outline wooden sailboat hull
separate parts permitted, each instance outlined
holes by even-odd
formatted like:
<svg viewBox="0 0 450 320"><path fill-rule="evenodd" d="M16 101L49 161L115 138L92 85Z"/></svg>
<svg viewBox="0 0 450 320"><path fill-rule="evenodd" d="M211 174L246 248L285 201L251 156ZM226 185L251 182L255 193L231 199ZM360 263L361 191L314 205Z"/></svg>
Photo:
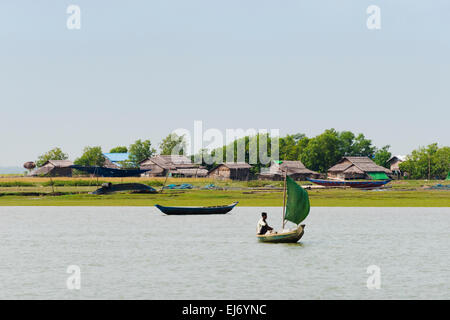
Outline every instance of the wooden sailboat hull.
<svg viewBox="0 0 450 320"><path fill-rule="evenodd" d="M302 224L295 230L289 232L279 233L272 233L261 235L257 235L257 237L260 242L275 243L295 243L299 241L302 237L304 233L304 229L305 225L303 224Z"/></svg>
<svg viewBox="0 0 450 320"><path fill-rule="evenodd" d="M232 204L227 206L203 207L167 207L159 205L155 205L159 210L168 215L200 215L221 214L225 214L231 211L239 202L236 202Z"/></svg>

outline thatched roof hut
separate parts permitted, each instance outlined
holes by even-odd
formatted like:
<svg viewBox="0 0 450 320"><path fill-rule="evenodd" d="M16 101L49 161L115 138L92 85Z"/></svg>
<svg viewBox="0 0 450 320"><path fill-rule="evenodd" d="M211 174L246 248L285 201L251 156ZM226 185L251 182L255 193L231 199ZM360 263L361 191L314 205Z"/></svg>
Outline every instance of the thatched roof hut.
<svg viewBox="0 0 450 320"><path fill-rule="evenodd" d="M218 165L214 168L208 173L208 177L219 179L245 180L245 181L249 179L250 175L250 169L252 166L244 162L228 162Z"/></svg>
<svg viewBox="0 0 450 320"><path fill-rule="evenodd" d="M390 168L391 171L399 173L402 171L400 169L398 165L406 160L406 156L396 155L397 156L393 156L386 162L389 164Z"/></svg>
<svg viewBox="0 0 450 320"><path fill-rule="evenodd" d="M144 175L153 177L160 176L165 176L170 172L173 176L186 177L206 177L208 171L203 167L197 164L192 163L191 159L183 155L157 155L157 156L149 158L145 160L140 163L140 169L151 169Z"/></svg>
<svg viewBox="0 0 450 320"><path fill-rule="evenodd" d="M51 176L68 177L72 177L72 168L73 162L69 160L50 160L45 162L42 166L34 170L30 175L33 176Z"/></svg>
<svg viewBox="0 0 450 320"><path fill-rule="evenodd" d="M320 173L310 170L304 166L304 164L300 161L272 161L271 165L268 171L259 174L259 178L263 180L280 180L284 179L284 172L286 172L292 179L297 180L306 180L306 178L316 178L320 177Z"/></svg>
<svg viewBox="0 0 450 320"><path fill-rule="evenodd" d="M328 170L328 177L338 179L386 179L388 178L387 174L392 174L392 171L388 169L378 165L369 158L364 156L347 156L349 157L344 157L335 165Z"/></svg>

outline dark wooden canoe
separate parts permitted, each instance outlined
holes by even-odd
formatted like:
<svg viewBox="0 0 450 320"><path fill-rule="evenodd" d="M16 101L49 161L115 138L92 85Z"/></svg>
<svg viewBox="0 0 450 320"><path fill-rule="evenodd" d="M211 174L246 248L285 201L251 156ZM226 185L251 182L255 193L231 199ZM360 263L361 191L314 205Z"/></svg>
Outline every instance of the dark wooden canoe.
<svg viewBox="0 0 450 320"><path fill-rule="evenodd" d="M347 187L365 189L369 189L378 188L390 182L392 180L383 180L379 181L375 180L361 181L347 181L331 180L327 180L315 179L307 178L307 180L316 184L328 187Z"/></svg>
<svg viewBox="0 0 450 320"><path fill-rule="evenodd" d="M233 204L226 206L199 207L168 207L159 205L155 205L159 210L168 215L198 215L221 214L225 214L231 211L238 203L238 202L233 203Z"/></svg>

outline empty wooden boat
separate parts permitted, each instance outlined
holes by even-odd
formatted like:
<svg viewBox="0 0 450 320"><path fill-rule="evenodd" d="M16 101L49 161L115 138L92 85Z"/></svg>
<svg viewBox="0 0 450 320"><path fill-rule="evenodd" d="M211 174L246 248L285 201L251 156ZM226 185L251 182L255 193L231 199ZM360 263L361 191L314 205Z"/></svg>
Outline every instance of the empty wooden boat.
<svg viewBox="0 0 450 320"><path fill-rule="evenodd" d="M168 215L202 215L221 214L225 214L231 211L239 202L235 202L231 204L226 206L220 206L198 207L171 207L158 205L155 205L160 211Z"/></svg>

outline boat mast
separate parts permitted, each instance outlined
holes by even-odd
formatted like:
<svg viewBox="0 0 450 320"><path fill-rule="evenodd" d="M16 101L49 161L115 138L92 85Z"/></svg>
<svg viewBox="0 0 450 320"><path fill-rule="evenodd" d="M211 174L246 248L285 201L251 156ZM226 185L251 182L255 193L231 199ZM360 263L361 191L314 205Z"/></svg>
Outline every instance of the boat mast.
<svg viewBox="0 0 450 320"><path fill-rule="evenodd" d="M166 184L168 177L170 173L170 169L168 169L164 183L162 187L161 188L160 193L163 193L164 188Z"/></svg>
<svg viewBox="0 0 450 320"><path fill-rule="evenodd" d="M284 173L285 173L284 178L284 186L283 203L283 208L282 225L282 230L284 229L285 223L285 218L286 200L286 191L287 185L286 187L287 168Z"/></svg>

